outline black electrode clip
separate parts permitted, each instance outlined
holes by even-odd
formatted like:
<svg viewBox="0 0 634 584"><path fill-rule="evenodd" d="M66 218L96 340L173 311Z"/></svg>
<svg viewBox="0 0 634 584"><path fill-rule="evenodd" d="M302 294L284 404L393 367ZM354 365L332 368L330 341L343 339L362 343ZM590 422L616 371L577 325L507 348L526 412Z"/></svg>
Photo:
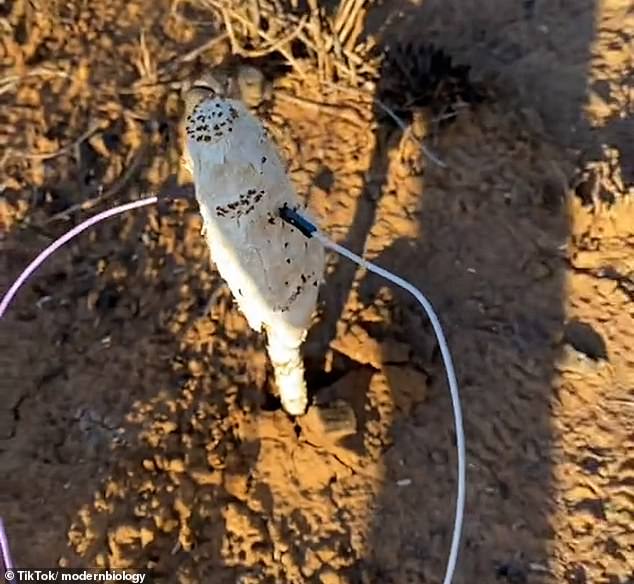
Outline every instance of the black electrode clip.
<svg viewBox="0 0 634 584"><path fill-rule="evenodd" d="M295 210L290 207L285 203L279 210L280 217L286 222L298 229L300 232L308 238L311 238L317 230L317 227L306 219Z"/></svg>

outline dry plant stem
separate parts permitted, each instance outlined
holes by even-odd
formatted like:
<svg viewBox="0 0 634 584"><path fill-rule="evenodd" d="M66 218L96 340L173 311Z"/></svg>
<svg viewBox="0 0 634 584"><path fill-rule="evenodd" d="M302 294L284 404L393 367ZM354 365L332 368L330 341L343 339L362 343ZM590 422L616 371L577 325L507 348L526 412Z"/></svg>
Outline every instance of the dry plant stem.
<svg viewBox="0 0 634 584"><path fill-rule="evenodd" d="M327 45L327 51L331 49L334 43L338 40L340 45L344 45L347 37L350 31L357 19L359 12L363 7L365 0L344 0L340 6L338 11L335 17L335 21L333 25L333 34ZM349 48L354 48L354 42Z"/></svg>
<svg viewBox="0 0 634 584"><path fill-rule="evenodd" d="M339 60L334 62L339 70L347 74L353 84L357 85L359 74L366 73L370 75L376 75L376 70L372 63L362 56L357 53L342 46L336 37L333 42L334 51Z"/></svg>
<svg viewBox="0 0 634 584"><path fill-rule="evenodd" d="M328 81L323 85L330 90L330 94L340 92L345 92L358 97L360 103L362 103L367 106L372 106L374 102L374 94L370 91L352 87Z"/></svg>
<svg viewBox="0 0 634 584"><path fill-rule="evenodd" d="M317 58L320 81L323 81L328 78L328 70L329 68L327 64L328 58L324 45L324 38L322 32L320 12L317 0L308 0L308 3L311 14L309 27L313 37L315 39L315 43L312 47L316 54Z"/></svg>
<svg viewBox="0 0 634 584"><path fill-rule="evenodd" d="M279 50L283 55L283 47L299 35L306 23L306 19L302 19L295 30L290 33L286 36L279 39L272 45L261 49L249 50L248 51L240 47L241 54L251 58L256 58L264 56Z"/></svg>
<svg viewBox="0 0 634 584"><path fill-rule="evenodd" d="M317 55L318 51L317 44L313 41L302 31L296 37L303 42L303 43ZM310 22L306 28L307 31L311 31Z"/></svg>
<svg viewBox="0 0 634 584"><path fill-rule="evenodd" d="M339 45L339 49L344 56L351 62L356 65L361 66L367 65L367 61L361 56L357 54L353 51Z"/></svg>
<svg viewBox="0 0 634 584"><path fill-rule="evenodd" d="M355 69L355 65L373 75L374 72L365 60L353 50L349 50L341 45L337 36L330 35L324 45L324 50L326 54L334 53L335 58L328 61L331 65L331 73L334 66L339 76L348 78L353 85L357 85L357 73L360 72ZM327 79L333 79L332 73Z"/></svg>
<svg viewBox="0 0 634 584"><path fill-rule="evenodd" d="M328 47L332 48L333 44L331 37L322 32L318 42L320 48L312 41L302 34L297 37L319 57L320 53L323 55L323 62L324 64L323 75L320 79L321 83L326 83L333 78L333 73L336 68L339 75L352 80L356 78L354 73L345 62L345 59L340 58L335 60L331 59L330 50ZM344 50L344 54L352 61L357 63L364 64L364 62L359 56ZM328 39L325 43L323 38Z"/></svg>
<svg viewBox="0 0 634 584"><path fill-rule="evenodd" d="M351 36L351 32L355 29L358 29L358 23L363 21L363 16L362 12L365 0L355 0L348 19L344 22L341 30L338 34L341 45L349 49L353 49L356 44L357 38Z"/></svg>
<svg viewBox="0 0 634 584"><path fill-rule="evenodd" d="M193 61L205 52L228 38L228 32L223 32L197 47L169 62L159 69L158 75L159 77L168 73L171 73L181 65Z"/></svg>
<svg viewBox="0 0 634 584"><path fill-rule="evenodd" d="M340 79L347 79L352 86L357 85L357 79L356 72L350 67L346 65L344 60L339 59L333 59L334 66Z"/></svg>
<svg viewBox="0 0 634 584"><path fill-rule="evenodd" d="M142 79L148 79L150 83L155 82L157 78L157 70L148 48L145 33L145 31L141 31L139 44L140 58L135 63L136 66Z"/></svg>
<svg viewBox="0 0 634 584"><path fill-rule="evenodd" d="M142 147L136 153L132 161L128 166L122 176L115 181L108 190L95 197L80 203L75 204L64 210L48 218L40 224L40 228L48 224L61 219L67 219L73 212L90 210L97 205L117 195L136 172L139 168L143 159L147 149Z"/></svg>
<svg viewBox="0 0 634 584"><path fill-rule="evenodd" d="M293 14L284 14L283 22L279 17L280 10L270 3L260 4L260 12L262 17L266 17L269 24L269 35L274 39L277 35L272 32L279 30L281 24L285 26L298 25L302 20L306 18L306 14L300 17ZM312 31L310 24L312 15L310 15L306 26L297 34L297 38L301 40L317 56L317 39ZM307 37L306 33L310 33Z"/></svg>
<svg viewBox="0 0 634 584"><path fill-rule="evenodd" d="M259 31L260 25L260 18L261 20L260 11L260 6L258 0L248 0L247 7L247 11L252 22L255 28Z"/></svg>
<svg viewBox="0 0 634 584"><path fill-rule="evenodd" d="M168 64L170 68L185 63L193 61L205 52L223 41L228 37L227 33L222 33L217 36L179 57L174 61Z"/></svg>
<svg viewBox="0 0 634 584"><path fill-rule="evenodd" d="M305 18L301 19L296 29L290 34L282 39L275 39L259 28L255 27L253 23L236 11L221 4L213 0L206 0L207 5L219 11L223 18L231 43L232 51L236 54L248 57L259 57L278 50L286 59L301 77L305 78L305 70L294 58L288 49L285 45L297 36L302 29L306 22ZM254 32L263 39L271 44L269 47L253 51L248 51L242 48L237 41L231 20L232 18L239 22Z"/></svg>
<svg viewBox="0 0 634 584"><path fill-rule="evenodd" d="M169 12L170 16L174 16L178 18L181 16L178 10L182 0L172 0L170 3L170 8Z"/></svg>
<svg viewBox="0 0 634 584"><path fill-rule="evenodd" d="M21 154L13 152L13 154L32 160L48 160L64 154L70 151L80 144L99 130L102 126L103 122L99 121L100 122L93 122L88 129L72 142L53 152L45 153L27 153Z"/></svg>
<svg viewBox="0 0 634 584"><path fill-rule="evenodd" d="M355 23L344 46L345 50L350 53L354 55L354 50L357 46L359 37L362 33L364 29L365 23L365 10L363 13L359 13L355 21Z"/></svg>
<svg viewBox="0 0 634 584"><path fill-rule="evenodd" d="M343 0L339 6L335 19L334 23L333 30L335 34L339 35L343 27L349 18L354 6L356 0Z"/></svg>
<svg viewBox="0 0 634 584"><path fill-rule="evenodd" d="M389 107L379 100L375 99L376 104L388 114L395 122L403 132L403 140L411 138L409 130L407 126ZM416 141L420 144L421 149L427 158L442 168L447 168L447 164L441 160L433 153L429 149L421 139Z"/></svg>
<svg viewBox="0 0 634 584"><path fill-rule="evenodd" d="M0 95L1 95L10 91L23 79L30 77L40 76L45 77L64 77L69 78L70 74L64 71L52 69L44 66L32 70L22 75L10 75L0 79Z"/></svg>
<svg viewBox="0 0 634 584"><path fill-rule="evenodd" d="M332 48L335 56L334 62L338 72L342 72L348 76L349 80L352 85L357 85L357 79L356 72L351 64L351 60L347 60L338 37L334 35Z"/></svg>
<svg viewBox="0 0 634 584"><path fill-rule="evenodd" d="M352 124L358 127L367 128L367 122L363 120L359 113L354 108L347 106L343 106L316 102L307 98L299 97L282 91L278 91L274 94L276 98L301 107L316 114L324 114L339 118Z"/></svg>
<svg viewBox="0 0 634 584"><path fill-rule="evenodd" d="M222 7L220 10L225 27L227 31L230 42L231 50L232 54L241 54L241 48L238 43L235 35L229 14L227 10Z"/></svg>

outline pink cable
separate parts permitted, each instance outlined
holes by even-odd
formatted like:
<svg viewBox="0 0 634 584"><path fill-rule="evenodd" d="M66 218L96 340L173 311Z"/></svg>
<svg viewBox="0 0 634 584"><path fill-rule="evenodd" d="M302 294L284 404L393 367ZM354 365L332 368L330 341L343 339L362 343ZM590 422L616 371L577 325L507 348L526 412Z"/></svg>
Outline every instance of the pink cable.
<svg viewBox="0 0 634 584"><path fill-rule="evenodd" d="M14 568L10 552L8 540L3 520L0 517L0 559L2 560L3 568L3 572L10 571Z"/></svg>
<svg viewBox="0 0 634 584"><path fill-rule="evenodd" d="M39 266L43 263L56 251L65 244L85 230L106 219L116 215L124 213L130 210L157 203L159 198L156 196L152 196L129 203L117 206L99 213L87 219L63 235L52 243L37 256L25 269L11 286L2 299L0 303L0 319L3 318L6 311L9 305L20 288Z"/></svg>

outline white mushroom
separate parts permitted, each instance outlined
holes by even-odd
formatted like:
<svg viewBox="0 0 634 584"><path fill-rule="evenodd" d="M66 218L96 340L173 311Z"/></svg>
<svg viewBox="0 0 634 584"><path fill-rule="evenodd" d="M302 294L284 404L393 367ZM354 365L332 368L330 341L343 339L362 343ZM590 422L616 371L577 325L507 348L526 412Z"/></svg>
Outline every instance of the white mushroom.
<svg viewBox="0 0 634 584"><path fill-rule="evenodd" d="M306 214L274 145L259 120L250 113L242 101L226 97L227 86L208 77L194 83L185 96L186 110L184 123L186 148L185 160L192 173L210 254L220 274L227 283L241 310L254 330L266 332L268 353L274 368L276 382L284 409L291 415L302 415L308 405L301 348L315 308L319 286L324 272L324 251L320 242L306 237L279 217L279 209L286 205Z"/></svg>

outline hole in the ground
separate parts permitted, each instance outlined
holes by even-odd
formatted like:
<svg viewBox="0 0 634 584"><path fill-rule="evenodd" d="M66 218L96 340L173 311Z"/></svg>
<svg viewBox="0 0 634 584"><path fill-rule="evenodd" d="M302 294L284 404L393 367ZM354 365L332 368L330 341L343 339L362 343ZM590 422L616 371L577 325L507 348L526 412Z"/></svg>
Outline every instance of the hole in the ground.
<svg viewBox="0 0 634 584"><path fill-rule="evenodd" d="M571 320L566 324L564 332L564 342L570 344L573 348L594 360L607 360L607 348L604 340L600 334L589 324L576 320Z"/></svg>
<svg viewBox="0 0 634 584"><path fill-rule="evenodd" d="M587 177L579 182L574 188L575 194L581 201L583 205L591 205L593 201L593 193L596 188L596 177L592 174Z"/></svg>
<svg viewBox="0 0 634 584"><path fill-rule="evenodd" d="M282 408L281 402L279 397L274 395L269 391L265 392L263 403L262 402L261 409L264 411L268 411L272 412L276 411L280 411Z"/></svg>
<svg viewBox="0 0 634 584"><path fill-rule="evenodd" d="M574 188L575 195L580 199L583 205L590 206L594 204L598 201L606 202L610 205L614 204L615 200L613 193L609 192L603 185L601 181L601 176L595 171L586 171Z"/></svg>
<svg viewBox="0 0 634 584"><path fill-rule="evenodd" d="M315 177L314 180L315 185L327 192L330 192L334 184L335 178L333 171L329 167L323 166L319 171Z"/></svg>
<svg viewBox="0 0 634 584"><path fill-rule="evenodd" d="M499 564L496 569L496 576L498 580L504 579L511 584L527 584L527 579L525 567L515 562Z"/></svg>
<svg viewBox="0 0 634 584"><path fill-rule="evenodd" d="M107 285L99 294L95 306L98 312L105 312L114 309L118 304L121 297L117 288L113 285Z"/></svg>
<svg viewBox="0 0 634 584"><path fill-rule="evenodd" d="M348 373L353 370L358 369L363 365L334 350L332 365L329 372L324 371L322 361L309 358L305 358L306 377L309 402L312 402L314 397L323 389L331 386Z"/></svg>

